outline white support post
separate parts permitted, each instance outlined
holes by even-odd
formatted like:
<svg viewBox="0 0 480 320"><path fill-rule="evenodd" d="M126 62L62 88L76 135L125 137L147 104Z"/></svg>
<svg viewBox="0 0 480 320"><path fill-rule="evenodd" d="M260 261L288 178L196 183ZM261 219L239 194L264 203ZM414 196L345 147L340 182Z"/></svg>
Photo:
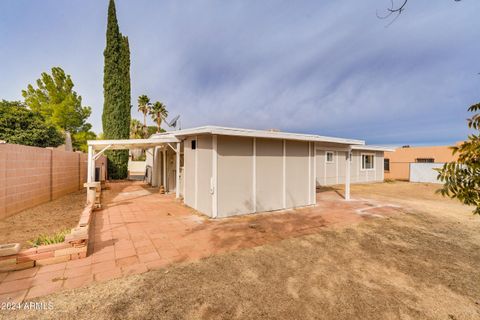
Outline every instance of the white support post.
<svg viewBox="0 0 480 320"><path fill-rule="evenodd" d="M218 144L217 135L213 135L212 138L212 183L211 187L212 197L212 218L217 218L218 214L218 192L217 187L218 179L217 181L218 171L218 155L217 148Z"/></svg>
<svg viewBox="0 0 480 320"><path fill-rule="evenodd" d="M162 184L164 188L165 192L167 187L166 185L167 181L166 177L167 169L167 162L166 151L167 151L164 147L164 150L162 150Z"/></svg>
<svg viewBox="0 0 480 320"><path fill-rule="evenodd" d="M314 177L313 186L313 204L317 205L316 187L317 189L317 159L316 155L317 153L316 148L316 144L317 143L313 142L313 179Z"/></svg>
<svg viewBox="0 0 480 320"><path fill-rule="evenodd" d="M350 199L350 186L351 166L351 147L349 146L346 152L346 161L345 180L345 194L344 199L347 201L351 200Z"/></svg>
<svg viewBox="0 0 480 320"><path fill-rule="evenodd" d="M180 142L177 142L176 147L176 189L176 197L177 199L180 198L180 151Z"/></svg>
<svg viewBox="0 0 480 320"><path fill-rule="evenodd" d="M194 182L195 180L194 191L195 195L194 202L194 209L197 209L198 207L198 151L199 145L198 136L195 136L196 149L194 151L194 162L195 160L194 168L195 172L194 173Z"/></svg>
<svg viewBox="0 0 480 320"><path fill-rule="evenodd" d="M312 144L309 140L308 145L308 204L312 204L312 160Z"/></svg>
<svg viewBox="0 0 480 320"><path fill-rule="evenodd" d="M87 168L87 181L88 183L93 182L92 177L92 171L94 171L94 167L92 167L93 153L93 146L89 145L88 148Z"/></svg>
<svg viewBox="0 0 480 320"><path fill-rule="evenodd" d="M286 140L283 140L283 164L282 162L283 170L282 180L283 188L283 207L285 210L287 206L286 201Z"/></svg>
<svg viewBox="0 0 480 320"><path fill-rule="evenodd" d="M253 141L253 161L252 168L253 178L252 195L253 209L253 213L257 212L256 203L256 192L257 194L256 186L256 139L254 136Z"/></svg>
<svg viewBox="0 0 480 320"><path fill-rule="evenodd" d="M95 163L96 164L95 152L93 149L92 156L92 182L95 182L95 171L96 167Z"/></svg>

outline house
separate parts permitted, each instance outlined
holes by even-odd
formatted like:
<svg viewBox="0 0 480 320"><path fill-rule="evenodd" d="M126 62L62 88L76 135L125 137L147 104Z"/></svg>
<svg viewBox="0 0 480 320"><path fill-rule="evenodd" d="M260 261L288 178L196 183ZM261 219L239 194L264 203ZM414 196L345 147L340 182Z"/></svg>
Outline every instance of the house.
<svg viewBox="0 0 480 320"><path fill-rule="evenodd" d="M185 204L213 218L309 206L316 204L316 187L344 183L346 188L345 197L348 201L350 197L350 183L383 181L383 155L387 148L366 146L365 141L315 135L209 126L195 128L174 131L152 135L149 139L115 140L103 140L89 141L89 156L93 159L107 149L118 149L141 148L147 149L147 168L149 182L154 186L163 186L167 192L175 191L177 198L182 197Z"/></svg>
<svg viewBox="0 0 480 320"><path fill-rule="evenodd" d="M411 164L418 163L435 163L439 165L456 160L457 156L452 155L452 146L427 146L417 147L403 146L405 147L398 148L393 151L389 151L385 152L384 166L385 170L385 179L403 180L410 181L410 172Z"/></svg>

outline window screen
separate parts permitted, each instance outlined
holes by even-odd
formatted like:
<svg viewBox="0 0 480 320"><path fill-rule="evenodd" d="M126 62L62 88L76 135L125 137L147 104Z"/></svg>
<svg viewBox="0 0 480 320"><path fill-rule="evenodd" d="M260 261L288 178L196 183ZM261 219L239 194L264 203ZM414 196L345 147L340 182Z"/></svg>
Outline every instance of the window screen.
<svg viewBox="0 0 480 320"><path fill-rule="evenodd" d="M191 143L191 149L194 150L196 149L196 140L192 140Z"/></svg>
<svg viewBox="0 0 480 320"><path fill-rule="evenodd" d="M362 169L365 170L374 169L374 155L370 154L363 154L362 157Z"/></svg>

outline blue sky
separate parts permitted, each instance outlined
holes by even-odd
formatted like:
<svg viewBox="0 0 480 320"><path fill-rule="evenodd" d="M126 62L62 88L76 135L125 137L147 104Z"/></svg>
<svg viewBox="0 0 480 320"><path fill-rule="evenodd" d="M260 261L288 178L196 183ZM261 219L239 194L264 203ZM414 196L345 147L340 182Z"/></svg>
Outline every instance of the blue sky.
<svg viewBox="0 0 480 320"><path fill-rule="evenodd" d="M261 129L276 128L286 131L303 132L363 139L372 144L437 144L450 143L463 139L468 132L466 128L467 107L480 100L480 24L478 16L480 1L426 0L411 0L405 13L392 26L386 27L388 22L377 19L375 13L388 7L390 0L338 1L248 1L138 1L116 0L117 14L122 32L129 37L131 49L132 104L136 105L136 99L141 93L166 103L171 115L181 114L183 128L210 124ZM21 90L53 66L59 66L72 76L78 92L94 111L89 120L97 133L102 131L101 116L103 105L103 51L105 44L107 1L91 0L47 1L1 0L0 8L0 99L21 99ZM142 119L135 107L131 116Z"/></svg>

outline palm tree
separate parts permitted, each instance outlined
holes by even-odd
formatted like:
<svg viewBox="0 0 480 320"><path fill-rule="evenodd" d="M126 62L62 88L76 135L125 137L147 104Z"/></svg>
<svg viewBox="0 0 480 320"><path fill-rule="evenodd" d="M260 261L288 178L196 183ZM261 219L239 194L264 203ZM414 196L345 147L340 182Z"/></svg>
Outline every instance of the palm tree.
<svg viewBox="0 0 480 320"><path fill-rule="evenodd" d="M163 120L165 120L168 116L168 112L165 105L158 101L151 105L150 108L149 113L152 117L152 118L157 124L157 133L159 133L161 128L161 124Z"/></svg>
<svg viewBox="0 0 480 320"><path fill-rule="evenodd" d="M143 114L144 118L143 128L144 132L144 136L148 135L147 134L146 116L149 111L149 106L150 100L148 96L146 95L142 95L138 97L138 111L139 111Z"/></svg>
<svg viewBox="0 0 480 320"><path fill-rule="evenodd" d="M136 119L131 119L130 128L130 138L132 139L136 139L143 138L144 134L143 127L140 121Z"/></svg>

